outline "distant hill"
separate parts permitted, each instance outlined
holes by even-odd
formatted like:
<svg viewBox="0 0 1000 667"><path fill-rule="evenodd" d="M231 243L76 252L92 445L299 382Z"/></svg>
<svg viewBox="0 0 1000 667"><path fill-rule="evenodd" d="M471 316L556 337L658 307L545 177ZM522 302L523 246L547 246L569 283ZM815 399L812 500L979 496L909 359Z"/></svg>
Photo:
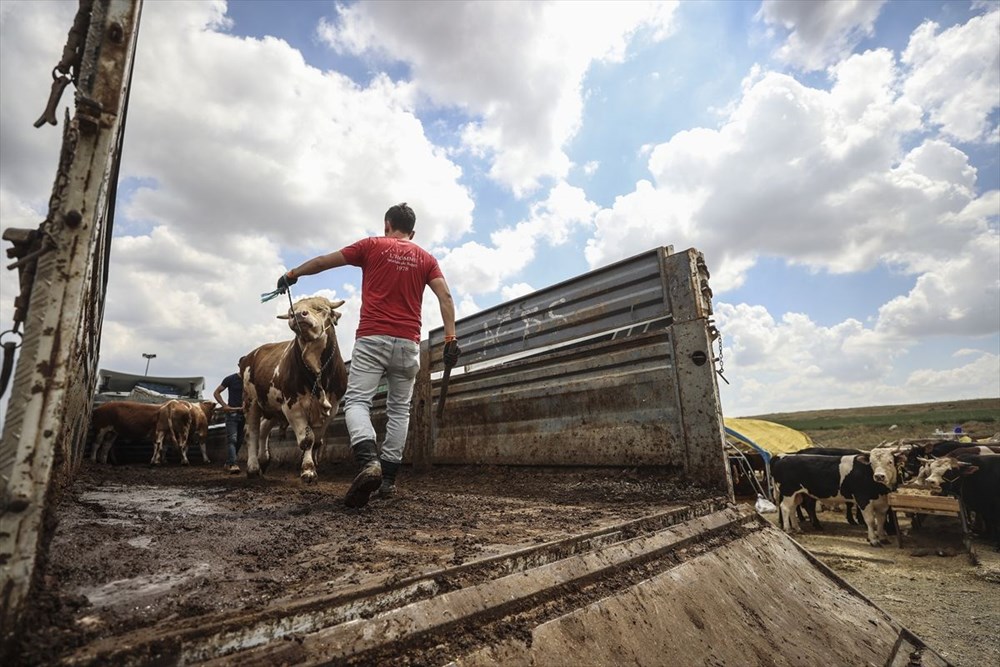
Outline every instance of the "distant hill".
<svg viewBox="0 0 1000 667"><path fill-rule="evenodd" d="M993 398L918 404L894 405L765 414L753 417L782 424L807 433L818 444L830 446L854 445L863 448L874 446L887 440L932 437L935 431L951 432L957 425L975 438L986 438L1000 432L1000 397Z"/></svg>

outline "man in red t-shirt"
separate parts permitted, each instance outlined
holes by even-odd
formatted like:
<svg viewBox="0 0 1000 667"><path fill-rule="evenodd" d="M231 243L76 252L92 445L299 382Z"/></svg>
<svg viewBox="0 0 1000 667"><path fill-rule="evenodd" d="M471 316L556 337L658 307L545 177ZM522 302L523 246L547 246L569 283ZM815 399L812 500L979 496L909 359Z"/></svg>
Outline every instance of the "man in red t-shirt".
<svg viewBox="0 0 1000 667"><path fill-rule="evenodd" d="M420 365L421 306L425 286L429 286L439 301L446 341L444 353L446 365L454 366L460 353L455 334L454 303L437 259L412 242L416 214L405 202L389 208L384 217L384 237L365 238L336 252L316 257L287 272L277 282L278 289L284 291L300 277L347 265L359 266L363 271L361 315L344 400L346 421L354 457L362 467L344 498L348 507L362 507L376 489L381 497L393 496L408 429L410 404L416 375ZM384 375L387 381L387 428L380 455L376 445L376 434L370 418L371 402Z"/></svg>

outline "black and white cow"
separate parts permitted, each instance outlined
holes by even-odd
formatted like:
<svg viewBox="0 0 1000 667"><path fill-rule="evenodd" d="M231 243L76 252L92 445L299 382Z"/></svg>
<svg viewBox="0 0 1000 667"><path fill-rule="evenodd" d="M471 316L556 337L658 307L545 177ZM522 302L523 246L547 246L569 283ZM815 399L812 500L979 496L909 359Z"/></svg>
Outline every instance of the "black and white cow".
<svg viewBox="0 0 1000 667"><path fill-rule="evenodd" d="M792 455L805 455L842 456L862 454L862 450L849 448L813 446L793 453ZM800 522L804 519L800 511L804 509L807 514L814 529L823 530L816 511L816 499L806 496L796 508L797 517ZM862 521L859 513L856 519L855 512L855 505L848 501L845 505L845 516L849 525L856 525Z"/></svg>
<svg viewBox="0 0 1000 667"><path fill-rule="evenodd" d="M948 456L925 460L919 476L925 484L961 499L967 510L974 512L982 519L985 525L987 538L993 540L998 551L1000 551L1000 456L994 454L959 457Z"/></svg>
<svg viewBox="0 0 1000 667"><path fill-rule="evenodd" d="M868 454L839 456L798 455L780 457L772 461L771 471L775 486L775 501L779 508L779 514L786 532L797 532L801 529L794 509L807 497L831 503L853 501L861 510L867 526L869 544L878 547L885 538L885 519L888 508L889 487L874 480L872 468Z"/></svg>

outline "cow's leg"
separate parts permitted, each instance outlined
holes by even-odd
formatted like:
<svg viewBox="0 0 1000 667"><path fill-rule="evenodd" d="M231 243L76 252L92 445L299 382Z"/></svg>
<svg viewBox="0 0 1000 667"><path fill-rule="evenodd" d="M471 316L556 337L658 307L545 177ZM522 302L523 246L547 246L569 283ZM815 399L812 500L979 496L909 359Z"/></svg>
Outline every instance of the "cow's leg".
<svg viewBox="0 0 1000 667"><path fill-rule="evenodd" d="M203 462L207 464L211 463L207 453L207 434L202 433L198 432L197 436L201 454Z"/></svg>
<svg viewBox="0 0 1000 667"><path fill-rule="evenodd" d="M110 434L111 427L106 427L99 429L95 436L91 453L91 461L95 463L98 461L98 456L104 446L104 442Z"/></svg>
<svg viewBox="0 0 1000 667"><path fill-rule="evenodd" d="M853 502L849 501L845 503L845 514L848 525L856 525L855 514L855 506Z"/></svg>
<svg viewBox="0 0 1000 667"><path fill-rule="evenodd" d="M162 430L158 429L155 435L154 442L154 449L152 458L150 462L150 466L160 465L162 460L162 451L165 434Z"/></svg>
<svg viewBox="0 0 1000 667"><path fill-rule="evenodd" d="M100 444L100 453L99 460L101 464L106 464L110 453L117 438L117 433L112 429L105 432Z"/></svg>
<svg viewBox="0 0 1000 667"><path fill-rule="evenodd" d="M258 454L258 459L261 471L265 473L269 466L270 460L269 444L274 422L270 419L265 418L261 421L260 432L261 432L262 444L261 450Z"/></svg>
<svg viewBox="0 0 1000 667"><path fill-rule="evenodd" d="M887 496L881 496L870 503L873 510L875 521L876 536L881 543L888 542L888 537L886 528L888 521L887 517L889 505Z"/></svg>
<svg viewBox="0 0 1000 667"><path fill-rule="evenodd" d="M300 471L300 479L306 483L312 483L316 478L315 463L312 456L312 451L315 441L315 434L304 413L305 411L300 409L292 410L288 409L286 404L283 408L286 419L293 430L299 447L303 452L303 456Z"/></svg>
<svg viewBox="0 0 1000 667"><path fill-rule="evenodd" d="M867 538L870 545L875 546L881 546L881 542L878 535L877 524L878 520L877 513L873 502L869 502L860 508L861 509L867 528Z"/></svg>
<svg viewBox="0 0 1000 667"><path fill-rule="evenodd" d="M250 402L245 423L245 437L247 449L247 477L257 477L261 475L261 470L258 455L258 448L259 444L262 418L260 409L256 402ZM238 420L227 421L227 431L232 427L236 429L239 425Z"/></svg>
<svg viewBox="0 0 1000 667"><path fill-rule="evenodd" d="M796 510L799 502L797 493L793 495L782 497L780 504L783 520L783 527L786 533L796 533L800 531L800 526L796 514Z"/></svg>
<svg viewBox="0 0 1000 667"><path fill-rule="evenodd" d="M190 425L186 425L181 428L181 431L177 445L180 451L182 459L182 465L191 465L187 456L188 440L190 429Z"/></svg>

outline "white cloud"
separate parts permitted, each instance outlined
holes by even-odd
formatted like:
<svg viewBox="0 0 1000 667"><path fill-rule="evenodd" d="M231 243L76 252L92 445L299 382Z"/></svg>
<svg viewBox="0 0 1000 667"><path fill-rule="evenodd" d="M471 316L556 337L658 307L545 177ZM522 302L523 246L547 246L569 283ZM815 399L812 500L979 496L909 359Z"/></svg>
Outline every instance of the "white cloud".
<svg viewBox="0 0 1000 667"><path fill-rule="evenodd" d="M535 259L539 240L553 246L565 243L572 229L590 226L598 207L587 199L585 193L580 189L561 182L550 191L547 198L531 206L529 218L511 227L500 228L490 235L491 246L471 241L450 250L442 249L440 253L442 270L450 284L469 294L484 294L497 291L504 280L517 275Z"/></svg>
<svg viewBox="0 0 1000 667"><path fill-rule="evenodd" d="M806 71L819 70L849 55L861 40L874 34L874 26L885 0L840 0L825 2L806 2L799 0L764 0L757 16L770 26L778 25L788 32L787 39L775 54L778 58Z"/></svg>
<svg viewBox="0 0 1000 667"><path fill-rule="evenodd" d="M329 252L370 233L381 233L383 212L392 204L406 200L417 211L419 236L429 243L458 237L470 228L473 204L468 192L458 182L462 171L428 140L411 106L412 88L380 76L363 88L337 72L323 72L304 63L301 53L281 40L238 38L221 32L223 4L151 3L144 8L122 176L147 179L124 209L130 217L156 224L167 224L199 237L209 228L222 241L233 235L261 234L304 252Z"/></svg>
<svg viewBox="0 0 1000 667"><path fill-rule="evenodd" d="M719 302L715 309L724 344L725 375L731 384L720 384L724 413L728 416L752 415L776 411L798 411L823 406L828 408L865 406L927 401L971 399L998 395L1000 359L996 354L976 350L973 360L956 368L941 370L917 370L898 380L896 376L898 367L907 361L914 339L885 334L851 319L830 327L819 326L804 314L787 314L777 321L764 307Z"/></svg>
<svg viewBox="0 0 1000 667"><path fill-rule="evenodd" d="M379 76L363 87L337 72L323 72L305 63L300 52L281 40L237 38L229 34L224 2L145 3L134 73L111 266L100 363L103 367L142 372L141 352L157 353L151 372L178 375L205 375L209 384L231 371L238 357L261 343L288 338L287 326L272 316L286 306L259 303L259 293L273 289L274 278L285 268L281 250L292 249L306 255L329 252L370 233L381 234L383 212L392 204L405 199L418 211L417 235L427 244L455 239L470 229L473 203L458 166L427 138L413 110L413 87ZM78 3L5 2L0 13L3 114L0 123L3 145L0 202L4 226L36 227L43 216L58 157L62 128L31 128L47 100L51 69L58 60ZM349 353L359 297L353 295L343 309L341 343ZM16 281L3 279L3 303L11 303ZM67 90L63 106L72 103L72 90Z"/></svg>
<svg viewBox="0 0 1000 667"><path fill-rule="evenodd" d="M438 104L459 107L475 118L464 130L463 143L476 154L492 158L491 176L520 195L535 190L543 177L564 178L571 164L562 147L578 130L581 116L583 76L594 61L621 61L631 38L641 29L649 29L651 39L662 39L669 33L676 2L455 2L439 3L375 2L339 6L336 23L324 22L318 30L322 39L340 51L405 62L411 67L414 83Z"/></svg>
<svg viewBox="0 0 1000 667"><path fill-rule="evenodd" d="M596 214L596 233L587 246L587 259L595 267L660 244L672 244L678 249L695 246L704 252L713 272L713 286L718 295L743 283L745 273L761 256L780 257L791 263L833 273L865 271L882 264L916 275L928 273L911 295L886 306L881 325L886 331L997 331L997 236L989 221L1000 213L997 193L976 194L976 172L963 152L943 141L932 138L904 153L904 141L920 128L920 110L897 91L898 75L890 52L879 50L851 57L830 70L835 82L829 91L810 88L785 75L771 72L748 78L742 96L720 129L697 128L680 132L653 150L648 163L654 181L640 181L632 193L618 197L612 207ZM944 317L919 301L946 297L955 305Z"/></svg>
<svg viewBox="0 0 1000 667"><path fill-rule="evenodd" d="M500 291L501 295L501 300L505 302L515 299L522 296L530 294L535 291L535 288L528 284L523 282L502 286Z"/></svg>
<svg viewBox="0 0 1000 667"><path fill-rule="evenodd" d="M998 126L991 123L991 115L1000 105L1000 11L993 2L990 13L970 19L967 23L938 32L939 26L933 22L924 22L911 36L907 47L900 59L910 69L904 86L905 94L929 113L931 122L940 127L943 133L960 141L997 141Z"/></svg>
<svg viewBox="0 0 1000 667"><path fill-rule="evenodd" d="M915 286L908 294L894 298L880 308L877 329L890 335L929 336L949 334L975 336L996 333L1000 320L1000 236L993 230L969 239L956 240L952 245L939 247L933 266L918 278Z"/></svg>

